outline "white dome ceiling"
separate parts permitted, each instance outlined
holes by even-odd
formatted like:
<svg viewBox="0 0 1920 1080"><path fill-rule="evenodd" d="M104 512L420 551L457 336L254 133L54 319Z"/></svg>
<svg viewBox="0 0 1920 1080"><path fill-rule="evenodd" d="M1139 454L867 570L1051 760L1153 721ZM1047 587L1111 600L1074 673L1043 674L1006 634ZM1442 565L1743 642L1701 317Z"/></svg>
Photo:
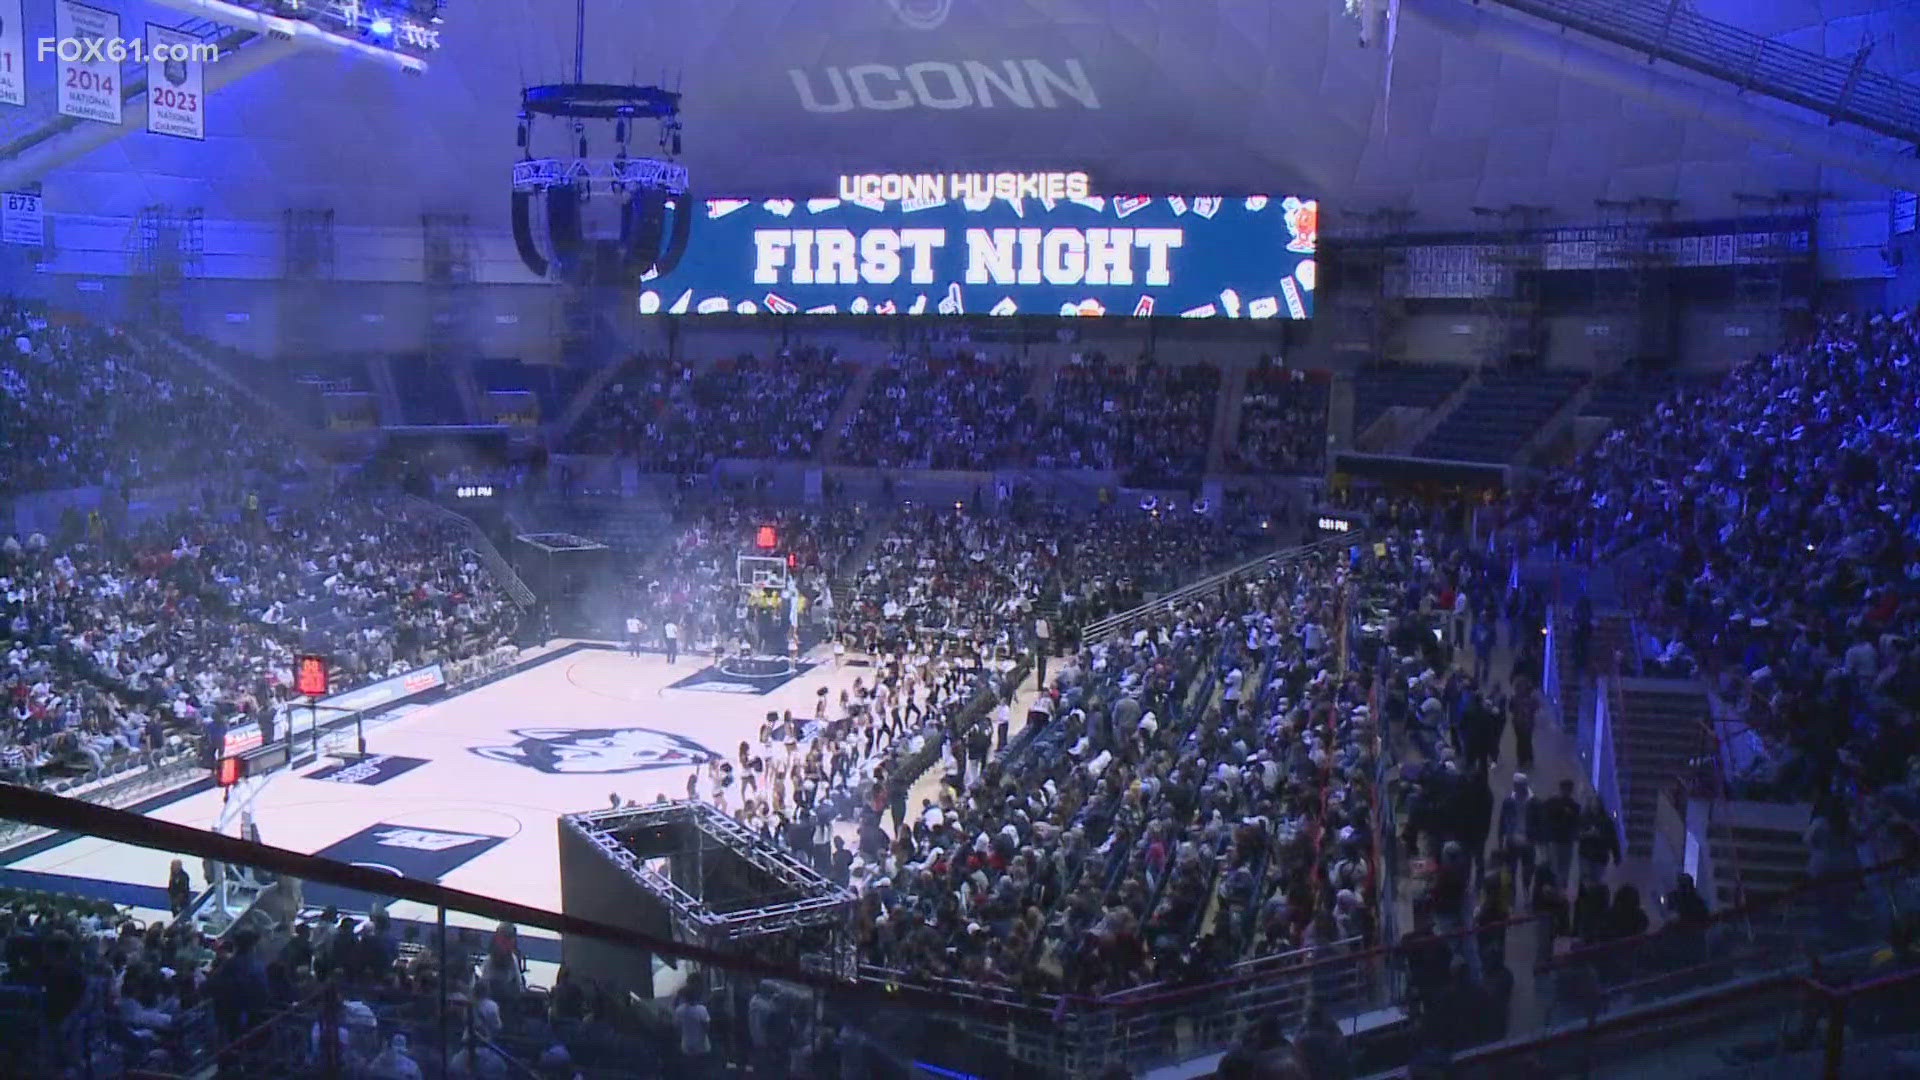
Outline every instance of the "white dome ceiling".
<svg viewBox="0 0 1920 1080"><path fill-rule="evenodd" d="M1728 213L1733 192L1822 186L1843 197L1881 197L1886 189L1727 132L1708 118L1679 116L1457 36L1425 13L1466 0L1407 0L1390 100L1383 101L1383 48L1364 48L1333 0L669 0L588 0L588 81L677 83L685 95L685 156L697 193L707 196L829 193L839 172L1082 168L1105 191L1295 193L1320 197L1335 228L1343 211L1412 206L1424 228L1471 224L1473 206L1552 205L1560 221L1590 220L1595 198L1673 197L1687 218ZM202 144L133 133L67 166L46 181L50 210L129 215L148 202L203 207L210 217L275 219L288 207L335 209L340 224L415 227L425 211L462 212L505 229L515 115L522 83L565 81L572 68L574 5L563 0L452 0L439 52L422 78L327 54L298 54L219 92L209 104L209 138ZM1894 75L1920 71L1920 5L1906 0L1696 0L1700 12L1826 55L1848 55L1871 37L1873 69ZM178 16L129 4L126 18L178 23ZM50 18L50 0L28 0L29 20ZM1517 17L1490 3L1483 14Z"/></svg>

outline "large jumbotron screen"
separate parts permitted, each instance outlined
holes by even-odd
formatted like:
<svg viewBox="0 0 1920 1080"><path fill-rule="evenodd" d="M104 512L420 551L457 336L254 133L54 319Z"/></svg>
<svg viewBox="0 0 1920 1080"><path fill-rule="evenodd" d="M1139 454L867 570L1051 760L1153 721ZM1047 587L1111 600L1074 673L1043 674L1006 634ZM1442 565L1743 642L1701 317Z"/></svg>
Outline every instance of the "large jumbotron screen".
<svg viewBox="0 0 1920 1080"><path fill-rule="evenodd" d="M690 245L678 268L645 286L639 301L643 314L913 314L1146 316L1200 318L1306 319L1312 314L1318 208L1312 200L1275 196L1038 197L975 192L888 198L842 181L849 198L708 200L692 224Z"/></svg>

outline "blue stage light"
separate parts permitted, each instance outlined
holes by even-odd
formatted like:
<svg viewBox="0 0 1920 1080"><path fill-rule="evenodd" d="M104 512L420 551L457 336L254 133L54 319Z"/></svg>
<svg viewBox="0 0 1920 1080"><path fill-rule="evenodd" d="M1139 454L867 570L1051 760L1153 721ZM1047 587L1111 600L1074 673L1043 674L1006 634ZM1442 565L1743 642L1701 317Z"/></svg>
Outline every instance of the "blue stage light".
<svg viewBox="0 0 1920 1080"><path fill-rule="evenodd" d="M374 35L382 37L390 36L393 32L394 26L391 20L385 16L378 16L373 19L370 29Z"/></svg>

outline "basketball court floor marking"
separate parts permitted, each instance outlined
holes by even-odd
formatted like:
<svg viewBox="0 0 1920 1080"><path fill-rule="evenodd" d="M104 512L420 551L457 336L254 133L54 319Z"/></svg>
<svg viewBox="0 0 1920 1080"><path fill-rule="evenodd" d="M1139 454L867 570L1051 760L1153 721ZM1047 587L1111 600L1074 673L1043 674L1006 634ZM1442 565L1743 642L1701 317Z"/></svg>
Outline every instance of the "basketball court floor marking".
<svg viewBox="0 0 1920 1080"><path fill-rule="evenodd" d="M847 689L862 670L819 664L763 695L673 690L670 685L706 665L687 657L669 667L662 655L593 650L572 655L430 705L368 731L368 753L425 762L368 783L310 778L335 762L328 759L270 779L251 808L264 843L308 854L323 853L478 894L554 911L561 907L556 820L565 813L605 808L611 796L640 803L684 796L688 774L714 755L733 760L742 741L755 744L767 710L810 715L818 689ZM86 837L75 837L0 865L0 884L142 900L164 887L172 854ZM225 793L217 789L195 793L148 811L157 819L209 829L220 816ZM389 909L396 919L432 923L436 909L401 901ZM449 924L491 929L485 920L449 911ZM198 860L187 860L196 887L202 883Z"/></svg>

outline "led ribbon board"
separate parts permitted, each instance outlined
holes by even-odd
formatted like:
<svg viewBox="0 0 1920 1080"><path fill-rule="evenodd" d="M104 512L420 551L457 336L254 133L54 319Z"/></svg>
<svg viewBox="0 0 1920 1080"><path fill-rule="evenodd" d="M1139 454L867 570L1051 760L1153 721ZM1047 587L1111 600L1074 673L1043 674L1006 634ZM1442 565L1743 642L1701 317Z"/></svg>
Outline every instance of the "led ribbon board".
<svg viewBox="0 0 1920 1080"><path fill-rule="evenodd" d="M937 314L1137 316L1208 318L1304 319L1312 315L1318 206L1311 200L1275 197L1060 197L999 194L1002 184L980 183L895 201L879 198L875 186L848 186L859 198L709 200L695 220L687 254L671 273L645 283L639 309L645 314Z"/></svg>

